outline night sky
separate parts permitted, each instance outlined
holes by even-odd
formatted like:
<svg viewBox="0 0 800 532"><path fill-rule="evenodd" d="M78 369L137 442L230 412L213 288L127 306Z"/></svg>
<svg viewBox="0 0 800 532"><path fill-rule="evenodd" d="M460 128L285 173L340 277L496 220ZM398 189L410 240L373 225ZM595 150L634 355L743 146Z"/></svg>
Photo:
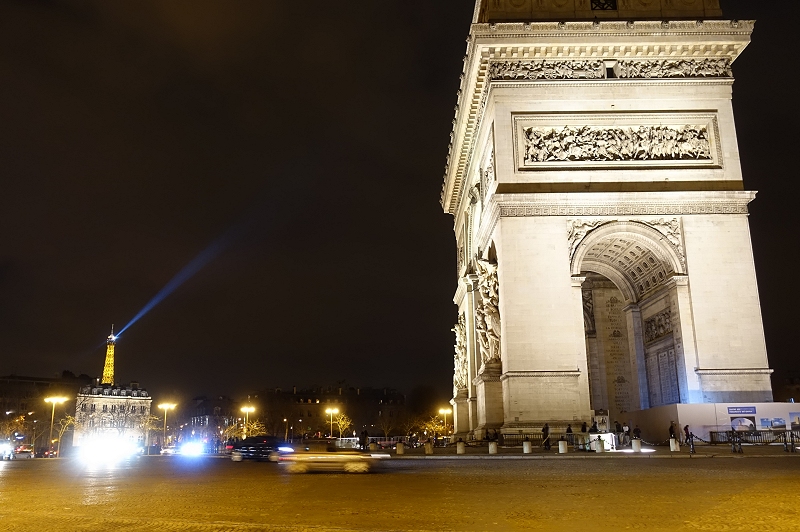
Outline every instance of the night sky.
<svg viewBox="0 0 800 532"><path fill-rule="evenodd" d="M188 264L196 272L122 334L117 345L117 382L138 381L158 398L227 394L236 397L267 387L348 385L398 388L407 392L418 386L434 387L444 401L451 395L456 254L451 220L438 203L458 84L473 5L471 0L248 2L111 1L3 1L0 14L0 375L54 376L64 370L100 376L111 323L119 331ZM797 319L789 307L800 295L789 266L800 263L794 226L800 182L794 163L798 149L798 102L792 80L796 67L794 36L800 8L796 2L723 1L726 18L757 19L753 41L734 65L734 104L746 189L759 190L750 218L770 364L779 372L795 368L794 337Z"/></svg>

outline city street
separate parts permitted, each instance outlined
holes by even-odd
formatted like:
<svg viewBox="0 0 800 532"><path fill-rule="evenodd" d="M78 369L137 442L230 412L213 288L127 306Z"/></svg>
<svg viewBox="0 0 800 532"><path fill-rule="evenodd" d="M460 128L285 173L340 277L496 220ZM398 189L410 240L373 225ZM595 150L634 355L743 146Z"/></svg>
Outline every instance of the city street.
<svg viewBox="0 0 800 532"><path fill-rule="evenodd" d="M113 467L85 464L76 459L35 459L0 462L0 529L17 531L123 530L127 531L172 530L224 531L229 530L648 530L797 530L800 525L800 457L794 454L769 457L727 456L712 458L622 456L594 457L583 454L535 459L489 458L387 459L379 470L368 474L285 474L279 465L267 462L232 462L226 458L139 457Z"/></svg>

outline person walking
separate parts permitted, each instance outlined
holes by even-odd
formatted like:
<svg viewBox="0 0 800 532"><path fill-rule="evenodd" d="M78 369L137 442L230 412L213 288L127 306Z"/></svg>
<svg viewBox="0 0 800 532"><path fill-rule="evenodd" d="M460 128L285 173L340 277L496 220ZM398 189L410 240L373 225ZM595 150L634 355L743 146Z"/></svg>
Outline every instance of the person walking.
<svg viewBox="0 0 800 532"><path fill-rule="evenodd" d="M630 442L630 429L627 423L628 422L624 422L622 427L623 431L623 445L628 445Z"/></svg>
<svg viewBox="0 0 800 532"><path fill-rule="evenodd" d="M550 450L549 431L549 427L548 423L545 423L541 431L543 435L543 448L546 450Z"/></svg>
<svg viewBox="0 0 800 532"><path fill-rule="evenodd" d="M569 445L573 445L573 438L572 433L573 433L571 425L572 424L568 424L565 433L567 434L566 438L567 440Z"/></svg>

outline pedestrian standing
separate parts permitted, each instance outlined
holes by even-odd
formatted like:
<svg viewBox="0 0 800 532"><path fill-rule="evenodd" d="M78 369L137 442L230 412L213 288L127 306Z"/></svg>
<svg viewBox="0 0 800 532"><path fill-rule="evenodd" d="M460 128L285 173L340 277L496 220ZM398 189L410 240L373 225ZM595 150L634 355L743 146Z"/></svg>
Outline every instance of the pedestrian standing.
<svg viewBox="0 0 800 532"><path fill-rule="evenodd" d="M684 435L684 441L688 443L690 438L690 434L689 427L688 425L685 425L683 429Z"/></svg>
<svg viewBox="0 0 800 532"><path fill-rule="evenodd" d="M628 445L630 442L630 429L627 423L628 422L624 422L622 427L623 431L623 445Z"/></svg>
<svg viewBox="0 0 800 532"><path fill-rule="evenodd" d="M636 424L633 430L633 437L636 439L641 439L641 430L638 426Z"/></svg>
<svg viewBox="0 0 800 532"><path fill-rule="evenodd" d="M565 433L566 431L567 436L567 440L570 445L573 445L573 438L572 433L573 433L572 429L571 424L568 424Z"/></svg>
<svg viewBox="0 0 800 532"><path fill-rule="evenodd" d="M545 423L541 431L543 435L543 448L546 450L550 450L549 431L549 427L548 423Z"/></svg>
<svg viewBox="0 0 800 532"><path fill-rule="evenodd" d="M587 423L584 421L582 424L581 428L581 432L584 433L588 432L587 431Z"/></svg>

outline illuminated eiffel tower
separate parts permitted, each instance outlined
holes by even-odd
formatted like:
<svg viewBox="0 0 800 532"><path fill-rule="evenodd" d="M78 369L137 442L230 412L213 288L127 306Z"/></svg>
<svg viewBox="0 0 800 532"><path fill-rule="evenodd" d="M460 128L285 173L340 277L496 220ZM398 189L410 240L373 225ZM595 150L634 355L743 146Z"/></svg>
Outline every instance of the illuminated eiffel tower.
<svg viewBox="0 0 800 532"><path fill-rule="evenodd" d="M113 326L112 324L111 333L107 339L107 347L104 367L101 384L114 384L114 356L116 337L113 332Z"/></svg>

